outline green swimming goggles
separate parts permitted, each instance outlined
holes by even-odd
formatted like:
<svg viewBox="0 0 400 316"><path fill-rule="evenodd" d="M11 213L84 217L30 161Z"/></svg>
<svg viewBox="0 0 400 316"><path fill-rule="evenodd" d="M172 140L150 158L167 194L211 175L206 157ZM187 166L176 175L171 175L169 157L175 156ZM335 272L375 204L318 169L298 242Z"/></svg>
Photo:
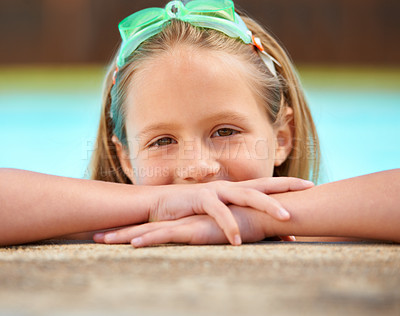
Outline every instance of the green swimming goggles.
<svg viewBox="0 0 400 316"><path fill-rule="evenodd" d="M169 21L176 19L186 22L197 27L213 29L222 32L230 37L239 39L246 44L251 44L257 47L260 56L271 73L276 77L276 72L274 63L280 66L278 62L271 56L265 52L260 40L254 37L241 18L235 11L233 1L229 0L192 0L190 1L171 1L163 8L148 8L137 12L129 16L119 23L118 27L122 38L122 45L117 60L117 68L114 74L114 84L117 72L126 62L131 54L145 41L162 31Z"/></svg>

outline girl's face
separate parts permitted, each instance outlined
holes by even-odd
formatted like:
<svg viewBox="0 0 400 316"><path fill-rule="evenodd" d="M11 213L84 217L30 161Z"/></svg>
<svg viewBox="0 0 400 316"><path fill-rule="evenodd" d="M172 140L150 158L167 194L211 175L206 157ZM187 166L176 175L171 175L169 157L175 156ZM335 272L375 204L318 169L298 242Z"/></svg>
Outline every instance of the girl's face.
<svg viewBox="0 0 400 316"><path fill-rule="evenodd" d="M114 135L113 139L124 171L134 184L143 185L160 185L205 182L219 180L240 181L273 175L273 168L285 160L291 149L291 129L286 125L274 129L260 101L246 80L246 72L238 60L229 55L181 47L145 64L133 77L126 99L127 112L126 127L129 148L125 150Z"/></svg>

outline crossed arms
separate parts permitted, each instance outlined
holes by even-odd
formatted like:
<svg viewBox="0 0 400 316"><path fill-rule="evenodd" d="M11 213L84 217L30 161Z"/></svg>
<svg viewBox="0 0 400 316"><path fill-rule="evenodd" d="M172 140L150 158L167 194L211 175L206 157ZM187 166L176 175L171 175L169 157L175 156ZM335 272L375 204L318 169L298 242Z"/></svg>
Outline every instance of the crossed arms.
<svg viewBox="0 0 400 316"><path fill-rule="evenodd" d="M198 244L235 242L235 236L239 234L243 242L253 242L271 236L339 236L400 242L400 169L390 170L313 187L297 179L283 178L266 178L234 183L226 182L174 186L136 186L60 177L13 169L0 169L0 245L20 244L70 234L124 227L95 236L96 242L119 243L131 242L137 247L166 242L178 242ZM290 218L278 213L282 207L290 212Z"/></svg>

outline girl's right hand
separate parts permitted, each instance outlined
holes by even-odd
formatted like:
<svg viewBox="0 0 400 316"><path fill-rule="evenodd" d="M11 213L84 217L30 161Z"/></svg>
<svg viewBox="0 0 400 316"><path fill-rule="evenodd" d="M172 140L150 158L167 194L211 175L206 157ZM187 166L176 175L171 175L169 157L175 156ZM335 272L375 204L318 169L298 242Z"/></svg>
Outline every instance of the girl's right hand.
<svg viewBox="0 0 400 316"><path fill-rule="evenodd" d="M176 243L197 245L218 244L224 244L228 241L226 236L214 219L207 215L196 215L174 220L148 223L122 228L112 231L106 232L106 238L102 239L95 237L94 240L100 243L130 243L136 248L168 243ZM275 235L273 231L273 221L267 214L248 208L234 206L230 206L232 213L239 224L244 242L256 242Z"/></svg>
<svg viewBox="0 0 400 316"><path fill-rule="evenodd" d="M174 220L192 215L207 214L214 219L232 245L241 245L241 239L238 225L232 213L227 205L234 205L252 208L265 213L278 220L285 221L290 219L290 215L282 206L278 201L268 196L267 194L278 193L308 189L314 186L312 182L296 178L286 177L270 177L238 182L219 181L197 184L171 185L159 186L153 198L155 202L150 206L149 213L149 222Z"/></svg>

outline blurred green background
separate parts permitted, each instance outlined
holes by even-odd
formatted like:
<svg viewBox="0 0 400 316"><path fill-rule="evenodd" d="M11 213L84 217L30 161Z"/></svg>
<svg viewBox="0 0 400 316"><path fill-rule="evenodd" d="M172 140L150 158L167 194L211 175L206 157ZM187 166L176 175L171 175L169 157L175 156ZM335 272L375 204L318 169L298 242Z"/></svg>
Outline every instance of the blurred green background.
<svg viewBox="0 0 400 316"><path fill-rule="evenodd" d="M0 167L13 167L66 176L83 177L91 154L99 117L102 82L106 65L115 51L119 41L117 23L126 16L139 9L151 6L164 6L167 1L99 0L0 0L0 21L1 39L0 62L0 128L1 146ZM323 159L323 182L330 181L386 169L399 167L400 105L400 18L400 1L388 0L273 0L264 1L236 1L237 6L262 23L277 36L290 53L299 71L321 139Z"/></svg>

